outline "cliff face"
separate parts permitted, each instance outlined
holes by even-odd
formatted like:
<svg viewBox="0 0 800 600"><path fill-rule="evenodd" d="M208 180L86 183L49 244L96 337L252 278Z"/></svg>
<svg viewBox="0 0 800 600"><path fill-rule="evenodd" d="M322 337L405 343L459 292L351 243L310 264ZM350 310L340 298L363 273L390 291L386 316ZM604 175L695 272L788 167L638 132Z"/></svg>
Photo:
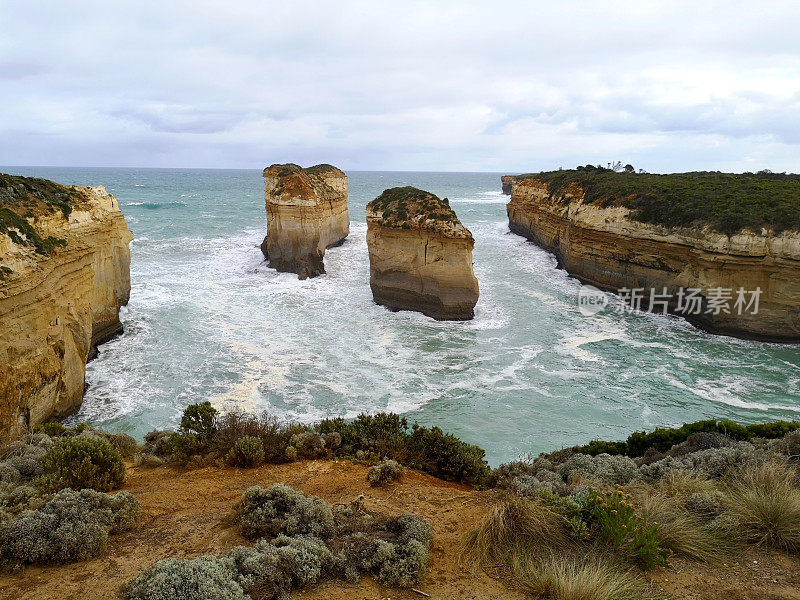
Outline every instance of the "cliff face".
<svg viewBox="0 0 800 600"><path fill-rule="evenodd" d="M347 206L348 188L346 175L340 170L330 165L318 165L305 169L293 164L273 165L264 170L266 211L268 220L268 234L262 245L262 250L271 267L279 271L297 273L301 279L312 277L325 273L323 260L325 249L342 242L349 233L349 219Z"/></svg>
<svg viewBox="0 0 800 600"><path fill-rule="evenodd" d="M506 205L510 229L556 255L561 265L573 276L586 283L615 292L623 288L644 288L645 299L641 308L648 308L650 289L661 295L666 287L670 310L708 331L747 338L789 342L800 342L800 234L793 232L772 235L743 232L729 236L705 227L668 227L643 223L630 218L629 209L620 206L604 208L597 204L585 204L582 188L573 184L557 198L549 198L548 185L533 177L515 180L511 201ZM702 308L699 315L680 309L680 288L701 290ZM747 291L761 290L757 312L737 310L735 303L740 287ZM710 290L733 290L726 312L722 309L717 313Z"/></svg>
<svg viewBox="0 0 800 600"><path fill-rule="evenodd" d="M511 175L501 176L501 180L502 190L503 194L511 195L512 191L512 186L515 176Z"/></svg>
<svg viewBox="0 0 800 600"><path fill-rule="evenodd" d="M2 176L0 180L0 308L0 439L9 439L50 418L61 418L75 411L82 401L86 363L96 352L96 346L122 330L118 314L120 306L127 304L130 291L130 243L132 236L115 199L102 187L65 188L45 181ZM48 204L53 189L64 199L59 205Z"/></svg>
<svg viewBox="0 0 800 600"><path fill-rule="evenodd" d="M473 236L460 222L448 204L432 194L413 188L394 188L386 191L367 206L367 240L370 262L370 283L375 302L396 310L415 310L438 320L467 320L473 318L479 292L472 265Z"/></svg>

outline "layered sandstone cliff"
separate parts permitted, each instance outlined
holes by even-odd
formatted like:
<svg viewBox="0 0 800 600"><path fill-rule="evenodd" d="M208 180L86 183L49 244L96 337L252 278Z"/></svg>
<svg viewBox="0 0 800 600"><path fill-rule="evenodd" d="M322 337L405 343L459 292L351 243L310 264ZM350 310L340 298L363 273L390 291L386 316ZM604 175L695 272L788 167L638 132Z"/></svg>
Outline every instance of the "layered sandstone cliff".
<svg viewBox="0 0 800 600"><path fill-rule="evenodd" d="M534 176L515 179L511 201L506 205L510 229L556 255L561 266L580 281L614 292L623 288L644 290L643 309L650 308L649 299L650 290L669 299L669 311L681 315L697 326L712 332L746 338L790 342L800 341L800 233L788 230L776 236L767 231L756 233L745 230L729 235L721 233L708 226L671 227L645 223L634 219L630 210L623 206L605 206L602 201L587 203L583 188L574 184L552 196L547 184ZM757 313L735 305L740 288L746 292L760 290ZM702 305L698 315L687 309L685 298L681 300L681 290L700 290ZM721 309L711 298L730 293L730 298ZM745 297L750 303L752 294Z"/></svg>
<svg viewBox="0 0 800 600"><path fill-rule="evenodd" d="M0 440L15 437L26 429L51 418L61 418L75 411L82 401L86 363L95 352L96 346L122 330L118 309L127 303L130 291L130 243L132 237L115 198L102 187L62 187L49 181L0 175Z"/></svg>
<svg viewBox="0 0 800 600"><path fill-rule="evenodd" d="M427 192L411 187L389 189L367 206L367 240L370 262L370 283L375 302L396 310L414 310L438 320L468 320L474 317L474 307L479 297L478 284L473 272L472 257L474 242L471 234L461 223L447 202Z"/></svg>
<svg viewBox="0 0 800 600"><path fill-rule="evenodd" d="M312 277L325 273L323 259L326 248L339 244L349 235L349 220L347 204L348 192L347 176L340 170L330 165L323 164L305 168L292 164L279 165L275 164L265 169L263 173L265 180L265 200L268 223L268 233L261 247L269 265L279 271L297 273L301 279Z"/></svg>
<svg viewBox="0 0 800 600"><path fill-rule="evenodd" d="M516 177L512 175L506 175L501 177L501 181L502 189L503 194L511 195L512 191L512 185Z"/></svg>

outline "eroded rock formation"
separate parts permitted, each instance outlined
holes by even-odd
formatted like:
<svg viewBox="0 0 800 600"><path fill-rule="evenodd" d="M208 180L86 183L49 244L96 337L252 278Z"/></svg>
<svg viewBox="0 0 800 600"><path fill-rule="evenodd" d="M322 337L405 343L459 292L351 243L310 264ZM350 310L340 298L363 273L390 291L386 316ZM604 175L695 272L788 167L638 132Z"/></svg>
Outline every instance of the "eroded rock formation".
<svg viewBox="0 0 800 600"><path fill-rule="evenodd" d="M130 243L132 237L115 198L102 187L64 187L45 180L0 175L0 439L10 439L23 433L25 429L51 418L61 418L75 411L82 401L86 363L95 352L96 346L122 330L119 314L120 306L127 304L130 292Z"/></svg>
<svg viewBox="0 0 800 600"><path fill-rule="evenodd" d="M515 176L511 175L501 176L501 180L502 190L503 194L511 195L512 191L512 186Z"/></svg>
<svg viewBox="0 0 800 600"><path fill-rule="evenodd" d="M447 202L430 193L411 187L387 189L367 206L367 240L370 262L370 283L375 302L396 310L414 310L438 320L467 320L473 318L479 292L472 264L473 236L461 223Z"/></svg>
<svg viewBox="0 0 800 600"><path fill-rule="evenodd" d="M584 282L609 291L640 288L645 290L645 303L649 309L648 295L653 288L660 295L666 287L670 311L679 314L697 326L708 331L745 338L790 342L800 341L800 233L788 231L778 235L743 231L729 236L707 227L669 227L644 223L633 219L629 210L622 206L602 207L603 202L585 203L583 190L574 183L556 197L550 197L548 184L527 175L514 181L512 198L507 207L510 229L556 255L560 264L571 275ZM757 314L746 310L739 315L734 303L740 288L746 291L761 290ZM680 290L697 289L702 290L702 307L699 314L688 313L679 306ZM709 292L716 289L730 290L732 295L725 311L714 314L715 308L709 304Z"/></svg>
<svg viewBox="0 0 800 600"><path fill-rule="evenodd" d="M301 279L312 277L325 273L323 259L326 248L339 244L346 238L349 232L349 220L347 204L348 190L347 177L344 172L330 165L324 164L303 168L293 164L276 164L265 169L263 173L265 180L265 200L268 223L268 233L261 247L269 265L279 271L297 273Z"/></svg>

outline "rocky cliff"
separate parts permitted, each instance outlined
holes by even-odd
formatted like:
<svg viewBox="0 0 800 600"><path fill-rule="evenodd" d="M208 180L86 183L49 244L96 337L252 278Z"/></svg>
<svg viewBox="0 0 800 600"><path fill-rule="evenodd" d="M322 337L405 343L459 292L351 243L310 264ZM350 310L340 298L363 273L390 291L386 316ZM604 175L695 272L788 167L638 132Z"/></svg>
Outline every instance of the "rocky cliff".
<svg viewBox="0 0 800 600"><path fill-rule="evenodd" d="M28 428L51 418L61 418L75 411L82 401L86 363L95 352L96 346L122 330L118 314L120 306L127 304L130 291L130 243L132 236L115 199L102 187L63 187L45 180L0 175L0 440L15 437Z"/></svg>
<svg viewBox="0 0 800 600"><path fill-rule="evenodd" d="M533 175L515 179L512 198L507 207L510 229L556 255L561 266L581 281L609 291L641 289L644 297L640 308L663 311L662 303L650 304L652 288L656 298L668 301L668 311L681 315L697 326L712 332L754 339L790 342L800 341L800 233L787 229L778 234L765 230L756 232L745 229L726 234L709 225L673 226L644 222L634 210L619 203L608 203L601 197L588 201L582 186L572 183L554 192L553 185ZM699 309L688 305L687 290L699 290ZM738 290L743 290L748 305L737 306ZM754 290L760 290L756 314L751 303ZM668 202L680 202L680 194L673 194ZM635 191L626 196L633 199Z"/></svg>
<svg viewBox="0 0 800 600"><path fill-rule="evenodd" d="M349 220L347 204L348 193L347 176L340 170L330 165L323 164L305 168L292 164L276 165L265 168L263 174L265 181L265 200L268 223L268 233L261 247L271 267L279 271L297 273L301 279L312 277L325 273L323 259L326 248L341 243L349 234Z"/></svg>
<svg viewBox="0 0 800 600"><path fill-rule="evenodd" d="M501 180L502 190L503 194L511 195L512 191L512 186L515 176L511 175L501 176Z"/></svg>
<svg viewBox="0 0 800 600"><path fill-rule="evenodd" d="M473 318L479 292L472 265L473 236L458 219L446 200L441 200L433 194L411 187L387 189L367 206L367 240L370 262L370 283L375 302L396 310L415 310L438 320L467 320Z"/></svg>

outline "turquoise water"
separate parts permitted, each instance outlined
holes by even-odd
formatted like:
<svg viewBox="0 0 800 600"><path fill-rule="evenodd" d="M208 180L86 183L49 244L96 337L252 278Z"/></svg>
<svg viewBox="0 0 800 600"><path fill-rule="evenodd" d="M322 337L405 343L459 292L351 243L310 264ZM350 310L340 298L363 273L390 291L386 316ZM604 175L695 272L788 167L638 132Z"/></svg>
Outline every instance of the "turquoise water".
<svg viewBox="0 0 800 600"><path fill-rule="evenodd" d="M303 282L265 267L258 247L265 233L263 181L258 171L33 168L5 167L1 171L50 178L65 184L103 184L117 197L133 233L131 302L122 312L125 334L102 347L86 373L89 389L76 419L141 436L150 429L175 426L185 405L208 399L221 408L267 409L284 418L305 421L384 410L401 412L426 425L437 425L485 448L492 465L523 455L602 438L619 440L635 430L713 417L749 422L800 418L800 348L712 337L675 318L638 313L583 316L577 309L578 283L559 270L553 257L508 231L499 174L349 172L351 234L344 245L326 252L327 275ZM371 302L364 206L385 188L410 184L446 197L476 239L474 262L481 293L473 322L441 323L413 313L392 313Z"/></svg>

